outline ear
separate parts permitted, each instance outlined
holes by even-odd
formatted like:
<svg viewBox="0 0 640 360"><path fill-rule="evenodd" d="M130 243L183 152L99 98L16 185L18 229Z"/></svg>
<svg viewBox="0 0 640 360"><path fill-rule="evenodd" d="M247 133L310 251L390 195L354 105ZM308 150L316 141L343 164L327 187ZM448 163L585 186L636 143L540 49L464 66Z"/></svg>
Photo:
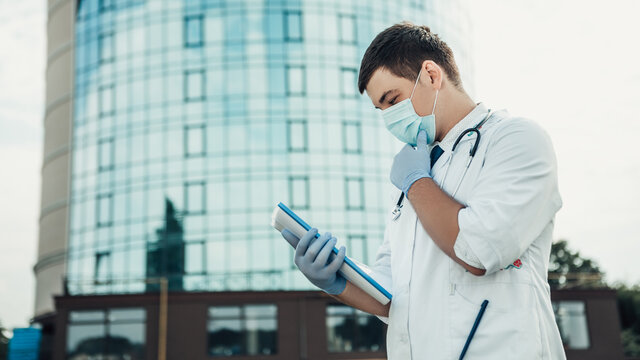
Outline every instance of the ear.
<svg viewBox="0 0 640 360"><path fill-rule="evenodd" d="M444 79L444 74L442 68L438 64L431 60L425 60L422 64L422 74L428 74L428 77L426 76L423 78L427 84L425 84L430 86L435 90L440 90L442 86Z"/></svg>

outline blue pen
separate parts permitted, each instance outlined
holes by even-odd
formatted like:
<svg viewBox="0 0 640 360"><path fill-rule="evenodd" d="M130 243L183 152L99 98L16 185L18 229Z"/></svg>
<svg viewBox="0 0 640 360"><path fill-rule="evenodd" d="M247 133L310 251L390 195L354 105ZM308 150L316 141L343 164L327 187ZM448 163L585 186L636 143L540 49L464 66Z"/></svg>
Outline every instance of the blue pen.
<svg viewBox="0 0 640 360"><path fill-rule="evenodd" d="M462 360L476 331L481 319L488 304L488 300L485 299L481 305L481 308L477 316L469 335L467 339L461 354L458 360Z"/></svg>

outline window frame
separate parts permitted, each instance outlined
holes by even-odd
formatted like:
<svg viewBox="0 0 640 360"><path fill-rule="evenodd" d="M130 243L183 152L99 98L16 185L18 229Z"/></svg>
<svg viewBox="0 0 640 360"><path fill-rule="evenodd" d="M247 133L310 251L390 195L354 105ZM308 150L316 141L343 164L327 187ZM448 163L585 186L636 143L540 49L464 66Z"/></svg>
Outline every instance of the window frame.
<svg viewBox="0 0 640 360"><path fill-rule="evenodd" d="M107 138L103 138L98 140L98 147L97 156L98 172L102 172L111 171L114 169L115 155L115 140L112 136ZM107 166L102 163L103 146L106 142L110 144L109 154L110 162Z"/></svg>
<svg viewBox="0 0 640 360"><path fill-rule="evenodd" d="M184 102L198 102L206 100L206 74L205 69L193 69L191 70L184 70L183 75L184 80L183 81L183 96ZM189 77L196 74L200 74L201 80L200 88L201 93L199 97L190 96L189 85Z"/></svg>
<svg viewBox="0 0 640 360"><path fill-rule="evenodd" d="M207 151L206 134L206 124L202 124L192 125L185 125L183 128L183 153L185 158L193 158L202 157L206 156ZM201 132L201 144L202 144L200 152L193 152L189 151L189 132L199 128Z"/></svg>
<svg viewBox="0 0 640 360"><path fill-rule="evenodd" d="M345 176L344 180L345 184L345 206L346 210L364 210L365 206L364 201L365 196L364 195L364 180L362 176ZM350 198L349 185L351 181L355 181L359 183L360 203L358 206L352 206L349 200Z"/></svg>
<svg viewBox="0 0 640 360"><path fill-rule="evenodd" d="M184 25L183 28L183 44L185 48L198 48L203 47L204 43L204 37L205 31L204 26L204 14L198 14L194 15L185 15L183 18ZM189 25L191 21L199 21L199 36L197 42L191 42L189 38Z"/></svg>
<svg viewBox="0 0 640 360"><path fill-rule="evenodd" d="M342 123L343 147L343 152L347 154L362 154L362 124L360 121L348 120L344 120ZM348 139L348 133L347 129L352 126L356 127L354 129L357 139L357 145L356 149L349 149L348 144L349 144Z"/></svg>
<svg viewBox="0 0 640 360"><path fill-rule="evenodd" d="M289 64L285 66L285 74L286 82L285 80L286 94L288 96L306 96L306 65L295 65ZM293 92L291 88L291 76L290 72L294 69L299 69L301 72L301 77L300 92Z"/></svg>
<svg viewBox="0 0 640 360"><path fill-rule="evenodd" d="M147 309L144 307L132 307L116 307L89 309L74 309L68 312L67 317L66 329L64 329L68 334L70 326L79 325L91 325L102 326L102 330L105 338L108 339L111 337L111 329L113 325L132 324L141 324L143 331L142 337L143 341L142 346L143 344L142 358L146 357L148 350L147 336L148 334L147 324L148 318ZM114 311L120 311L122 310L141 310L143 315L143 316L139 318L119 319L111 320L111 313ZM92 319L74 320L71 319L72 315L80 312L91 312L100 313L101 317ZM108 343L108 340L104 345L103 351L105 356L109 352ZM67 338L64 347L67 354L72 350L69 349L68 336Z"/></svg>
<svg viewBox="0 0 640 360"><path fill-rule="evenodd" d="M96 228L109 227L113 225L114 205L113 202L114 198L113 193L110 192L106 193L100 193L96 195ZM108 200L109 208L108 221L102 221L101 200L106 198L110 199Z"/></svg>
<svg viewBox="0 0 640 360"><path fill-rule="evenodd" d="M115 35L113 31L105 32L100 34L98 38L98 48L99 54L98 58L99 64L103 64L110 63L114 62L115 58ZM111 38L110 45L110 58L103 58L104 50L103 52L104 46L104 38Z"/></svg>
<svg viewBox="0 0 640 360"><path fill-rule="evenodd" d="M226 357L230 358L261 357L274 357L281 355L279 346L280 338L279 307L277 303L264 303L222 304L209 305L207 309L207 330L206 353L208 357L215 358L219 358ZM228 355L215 355L210 353L211 344L209 338L210 331L209 329L212 322L216 320L235 320L239 321L241 334L244 334L247 329L247 320L252 320L254 319L271 319L275 320L276 327L275 328L275 349L274 353L266 355L262 354L250 354L246 351L244 353ZM250 306L258 306L273 307L275 308L275 312L272 317L249 317L248 318L246 308ZM239 314L231 316L231 315L216 317L211 315L211 310L215 308L239 308ZM241 341L245 351L248 347L246 341L246 337L242 335Z"/></svg>
<svg viewBox="0 0 640 360"><path fill-rule="evenodd" d="M362 354L386 351L386 337L387 325L376 317L376 316L341 303L329 302L325 304L325 328L326 344L325 344L327 353L335 356L339 354ZM354 321L348 323L354 324L354 345L360 343L365 336L359 335L359 319L364 318L376 319L380 322L381 329L384 329L384 334L381 335L380 349L376 350L360 350L354 349L350 351L334 350L330 349L330 338L329 334L330 328L328 323L330 318L338 318L353 319ZM342 307L349 310L349 314L329 314L329 307Z"/></svg>
<svg viewBox="0 0 640 360"><path fill-rule="evenodd" d="M115 93L115 84L105 84L107 85L102 85L98 87L98 93L99 113L99 117L111 116L115 114L115 110L116 106L115 101L116 98ZM110 109L106 111L104 110L103 97L103 92L108 89L111 93L111 100Z"/></svg>
<svg viewBox="0 0 640 360"><path fill-rule="evenodd" d="M310 207L309 203L310 197L310 191L309 176L305 175L291 175L288 177L289 203L291 208L299 210L308 210ZM293 189L294 185L294 181L300 181L300 180L304 181L305 194L304 205L298 205L294 200L294 194Z"/></svg>
<svg viewBox="0 0 640 360"><path fill-rule="evenodd" d="M340 72L340 93L343 98L356 98L359 94L357 89L357 85L358 73L356 68L350 67L341 67ZM348 86L354 91L348 92L346 91L346 87L347 83L345 77L345 73L352 73L354 81Z"/></svg>
<svg viewBox="0 0 640 360"><path fill-rule="evenodd" d="M285 42L302 42L304 38L302 11L300 10L284 10L283 15L283 22L284 38ZM299 32L298 36L290 36L291 34L289 26L289 16L293 16L291 15L295 14L298 16L298 20Z"/></svg>
<svg viewBox="0 0 640 360"><path fill-rule="evenodd" d="M353 45L357 45L357 33L356 16L353 14L345 14L343 13L338 15L338 20L339 42L340 44ZM353 25L351 30L352 32L352 40L346 40L343 36L345 29L343 29L343 18L350 18Z"/></svg>
<svg viewBox="0 0 640 360"><path fill-rule="evenodd" d="M203 180L197 180L195 181L186 181L184 184L184 194L183 192L184 200L183 198L184 206L184 215L202 215L206 214L207 202L206 200L207 198L206 186L207 182ZM189 203L189 188L196 185L201 186L201 193L202 191L201 200L201 209L197 210L191 210Z"/></svg>
<svg viewBox="0 0 640 360"><path fill-rule="evenodd" d="M287 119L287 148L289 153L297 152L301 152L303 153L308 152L308 121L305 119ZM302 147L293 147L293 140L292 136L293 134L292 127L294 124L298 124L302 126L303 138L303 143Z"/></svg>

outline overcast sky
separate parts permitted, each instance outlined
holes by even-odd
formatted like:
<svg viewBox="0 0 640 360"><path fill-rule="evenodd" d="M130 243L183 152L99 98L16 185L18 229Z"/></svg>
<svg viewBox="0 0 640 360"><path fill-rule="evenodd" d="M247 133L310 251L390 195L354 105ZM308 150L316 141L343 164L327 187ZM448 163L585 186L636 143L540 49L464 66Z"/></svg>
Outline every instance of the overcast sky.
<svg viewBox="0 0 640 360"><path fill-rule="evenodd" d="M571 247L598 262L610 281L640 282L640 269L636 259L640 253L640 159L637 137L640 132L638 109L640 90L640 53L638 45L640 2L632 0L591 1L583 0L472 0L470 7L474 21L476 101L482 101L492 108L506 108L513 114L532 118L542 124L552 137L558 156L560 189L565 205L557 215L555 239L566 238ZM0 320L7 327L26 326L33 310L34 282L32 267L35 262L37 245L44 92L46 0L0 0L0 165L0 200L3 206L0 210Z"/></svg>

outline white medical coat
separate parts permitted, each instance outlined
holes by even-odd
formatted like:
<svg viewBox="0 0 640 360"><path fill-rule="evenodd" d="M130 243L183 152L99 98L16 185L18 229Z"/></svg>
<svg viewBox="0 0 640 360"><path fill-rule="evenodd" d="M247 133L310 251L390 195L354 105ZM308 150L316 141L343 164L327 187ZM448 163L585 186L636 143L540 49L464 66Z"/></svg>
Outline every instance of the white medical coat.
<svg viewBox="0 0 640 360"><path fill-rule="evenodd" d="M401 192L394 190L388 200L389 216L383 240L372 268L374 277L393 294L388 317L378 317L388 324L387 351L389 360L428 359L458 359L484 298L490 301L464 359L553 359L565 359L562 343L552 310L547 274L555 214L563 205L558 191L556 161L552 143L544 130L533 121L511 116L502 109L495 112L480 129L481 137L477 152L454 198L466 207L458 212L459 233L456 241L464 241L486 269L486 275L474 276L445 254L426 233L409 201L404 198L401 216L393 222L390 215ZM475 135L465 136L456 149L455 156L450 156L453 142L463 130L474 126L484 118L488 111L484 104L479 104L447 134L440 145L445 152L431 169L434 180L444 191L451 195L464 170Z"/></svg>

